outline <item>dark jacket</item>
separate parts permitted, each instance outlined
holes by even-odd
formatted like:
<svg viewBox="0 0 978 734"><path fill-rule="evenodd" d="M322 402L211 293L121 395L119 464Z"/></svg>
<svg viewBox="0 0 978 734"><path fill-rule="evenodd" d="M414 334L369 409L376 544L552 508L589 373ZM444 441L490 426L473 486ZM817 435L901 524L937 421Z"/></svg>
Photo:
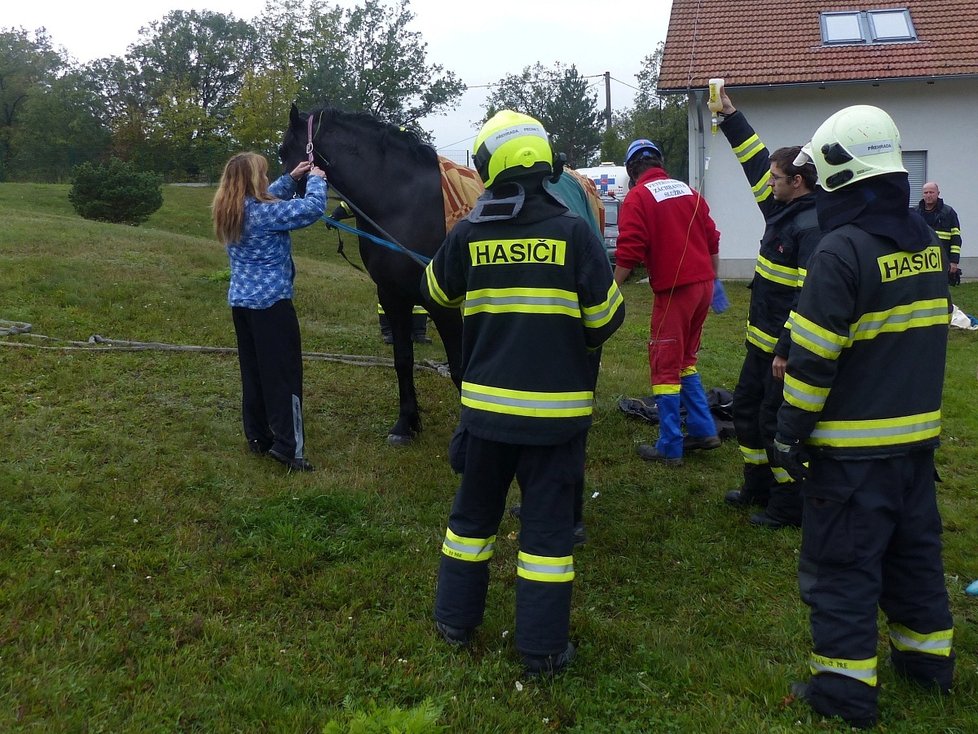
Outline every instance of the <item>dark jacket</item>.
<svg viewBox="0 0 978 734"><path fill-rule="evenodd" d="M929 212L925 207L923 199L918 203L917 210L931 228L935 231L946 251L949 262L957 264L960 260L960 252L962 243L959 220L955 210L939 198L934 209Z"/></svg>
<svg viewBox="0 0 978 734"><path fill-rule="evenodd" d="M790 344L790 334L787 328L787 320L796 303L805 278L808 259L818 244L821 234L815 209L815 194L811 193L787 202L776 201L768 184L770 176L770 153L742 113L738 111L723 120L721 127L743 169L765 221L765 228L752 281L746 341L748 347L786 358Z"/></svg>
<svg viewBox="0 0 978 734"><path fill-rule="evenodd" d="M559 204L537 183L529 189L516 216L492 221L471 221L477 211L494 212L496 208L477 206L472 215L455 226L425 272L421 290L434 304L463 308L462 424L477 437L513 444L552 445L563 443L591 425L594 376L588 353L609 338L625 319L623 297L615 284L603 244L588 223ZM514 184L492 187L512 194ZM492 189L484 197L494 197Z"/></svg>
<svg viewBox="0 0 978 734"><path fill-rule="evenodd" d="M906 219L864 209L854 218L843 213L838 226L827 225L819 203L822 225L830 229L809 261L808 272L796 310L790 323L792 341L784 386L784 401L778 415L778 432L786 439L802 439L815 449L838 458L866 458L905 453L938 445L941 423L941 405L950 305L944 253L934 234L899 201L906 195L875 192L867 201L894 200Z"/></svg>

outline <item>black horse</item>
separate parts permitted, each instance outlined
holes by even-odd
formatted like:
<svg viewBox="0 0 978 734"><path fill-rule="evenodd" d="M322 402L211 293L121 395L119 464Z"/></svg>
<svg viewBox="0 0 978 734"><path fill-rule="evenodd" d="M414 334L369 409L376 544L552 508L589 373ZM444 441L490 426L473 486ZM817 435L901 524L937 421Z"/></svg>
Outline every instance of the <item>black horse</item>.
<svg viewBox="0 0 978 734"><path fill-rule="evenodd" d="M279 154L286 172L312 153L315 163L324 169L332 192L348 200L357 214L358 229L407 248L407 252L381 245L362 236L358 239L361 258L377 288L378 300L390 320L399 393L399 418L389 431L388 444L406 445L422 427L414 380L414 348L412 338L412 308L421 302L420 287L424 263L433 256L445 238L445 214L437 154L414 133L379 121L370 115L343 112L327 107L303 113L293 105ZM460 387L462 321L459 310L427 306L446 350L453 381Z"/></svg>

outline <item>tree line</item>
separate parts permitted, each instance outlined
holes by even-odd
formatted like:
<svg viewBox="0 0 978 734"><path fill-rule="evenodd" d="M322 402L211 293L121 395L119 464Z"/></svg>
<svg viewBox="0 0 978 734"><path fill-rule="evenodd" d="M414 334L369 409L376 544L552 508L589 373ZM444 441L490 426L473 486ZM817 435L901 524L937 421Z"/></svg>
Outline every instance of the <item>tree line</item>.
<svg viewBox="0 0 978 734"><path fill-rule="evenodd" d="M423 117L453 110L466 87L455 73L429 61L423 36L408 27L414 19L409 0L366 0L351 9L332 6L322 0L269 0L261 14L250 21L211 11L173 11L142 28L124 56L111 56L79 64L58 49L44 29L0 28L0 180L56 182L69 180L76 165L116 158L172 181L214 181L228 155L244 148L263 153L273 162L289 104L294 101L304 110L324 103L349 111L369 113L389 122L418 129ZM680 176L686 169L686 114L682 100L664 100L654 93L662 47L643 59L635 108L617 112L608 130L598 109L598 93L573 65L533 66L493 83L485 105L485 119L506 106L537 116L553 136L556 149L567 154L571 165L579 167L605 160L620 162L626 146L634 137L651 137L662 144L671 171Z"/></svg>

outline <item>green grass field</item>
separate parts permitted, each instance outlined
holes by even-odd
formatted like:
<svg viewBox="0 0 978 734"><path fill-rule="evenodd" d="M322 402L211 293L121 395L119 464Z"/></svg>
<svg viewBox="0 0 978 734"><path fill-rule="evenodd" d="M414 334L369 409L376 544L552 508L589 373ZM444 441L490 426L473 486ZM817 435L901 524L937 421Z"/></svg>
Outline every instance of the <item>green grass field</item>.
<svg viewBox="0 0 978 734"><path fill-rule="evenodd" d="M426 430L412 446L398 450L384 444L397 407L393 370L310 360L305 365L307 454L321 471L291 476L273 461L248 454L239 424L239 380L235 355L153 351L97 351L80 344L92 337L230 348L235 342L226 301L226 256L210 235L209 189L166 187L164 207L140 228L91 223L73 215L65 187L3 184L0 191L0 320L29 322L36 336L0 336L0 731L61 732L463 732L684 733L843 732L847 726L822 720L788 697L788 682L806 677L809 647L807 608L799 601L795 573L800 533L759 531L721 499L740 479L741 461L735 443L688 458L681 469L651 466L636 458L634 444L654 437L654 429L619 412L617 400L649 393L646 345L650 296L647 285L626 284L627 322L606 347L588 459L587 545L577 551L572 632L580 654L570 671L550 683L524 681L512 642L517 521L504 518L494 559L486 620L471 651L453 652L435 635L430 617L439 551L456 482L444 456L457 416L457 394L449 380L426 370L416 373ZM938 458L948 588L956 621L957 677L954 695L942 701L893 677L881 637L881 727L885 733L978 732L978 601L962 591L978 575L977 404L978 333L952 331L945 390L945 434ZM298 234L296 299L306 351L389 357L378 335L373 284L336 255L336 235L316 227ZM732 389L740 366L747 289L730 283L731 310L708 320L700 366L704 384ZM978 314L978 283L953 289L957 304ZM443 359L438 337L417 358ZM414 723L383 729L400 714ZM353 238L345 236L346 251L356 261Z"/></svg>

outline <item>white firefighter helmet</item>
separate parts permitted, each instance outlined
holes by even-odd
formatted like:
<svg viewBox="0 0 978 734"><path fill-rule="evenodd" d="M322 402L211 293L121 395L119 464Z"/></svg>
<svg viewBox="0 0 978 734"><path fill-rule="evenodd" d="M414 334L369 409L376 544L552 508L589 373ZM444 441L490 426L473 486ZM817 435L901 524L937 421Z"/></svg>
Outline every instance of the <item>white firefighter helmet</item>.
<svg viewBox="0 0 978 734"><path fill-rule="evenodd" d="M832 191L868 178L889 173L906 172L902 160L900 133L890 115L878 107L867 105L854 105L836 112L818 127L809 143L803 146L794 163L797 167L813 160L818 173L819 183L824 190Z"/></svg>

